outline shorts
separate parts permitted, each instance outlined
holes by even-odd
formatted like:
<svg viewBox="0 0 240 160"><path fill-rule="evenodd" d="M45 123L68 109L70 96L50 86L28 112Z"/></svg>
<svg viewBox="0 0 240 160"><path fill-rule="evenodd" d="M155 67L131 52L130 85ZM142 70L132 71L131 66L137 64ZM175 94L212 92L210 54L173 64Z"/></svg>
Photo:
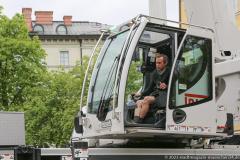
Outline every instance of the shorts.
<svg viewBox="0 0 240 160"><path fill-rule="evenodd" d="M154 98L156 98L154 103L154 107L155 106L158 108L163 108L164 107L165 108L166 107L167 95L167 91L159 91L158 94L159 95Z"/></svg>

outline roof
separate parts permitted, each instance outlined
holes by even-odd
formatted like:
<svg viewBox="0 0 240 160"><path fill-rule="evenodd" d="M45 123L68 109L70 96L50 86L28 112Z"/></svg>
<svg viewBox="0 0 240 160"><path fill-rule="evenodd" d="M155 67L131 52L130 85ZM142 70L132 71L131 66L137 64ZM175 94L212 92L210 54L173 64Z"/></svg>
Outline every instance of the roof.
<svg viewBox="0 0 240 160"><path fill-rule="evenodd" d="M97 22L79 21L72 21L72 24L70 25L64 25L64 21L53 21L52 24L37 24L36 21L33 21L32 24L33 28L33 32L38 32L38 35L98 35L102 33L100 31L103 29L107 29L111 27L110 25L98 23ZM44 29L43 30L43 31L40 30ZM66 33L65 31L66 28Z"/></svg>

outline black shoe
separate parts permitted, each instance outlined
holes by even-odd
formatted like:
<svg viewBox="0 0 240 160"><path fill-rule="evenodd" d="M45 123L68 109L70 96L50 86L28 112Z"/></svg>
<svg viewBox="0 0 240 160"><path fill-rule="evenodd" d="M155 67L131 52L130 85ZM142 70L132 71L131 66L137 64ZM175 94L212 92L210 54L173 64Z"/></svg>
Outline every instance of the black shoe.
<svg viewBox="0 0 240 160"><path fill-rule="evenodd" d="M132 119L128 121L130 124L139 124L137 123Z"/></svg>
<svg viewBox="0 0 240 160"><path fill-rule="evenodd" d="M155 128L163 128L164 129L165 128L166 118L165 117L155 122L154 125Z"/></svg>
<svg viewBox="0 0 240 160"><path fill-rule="evenodd" d="M143 118L138 117L140 116L135 116L134 118L134 122L137 123L143 123Z"/></svg>

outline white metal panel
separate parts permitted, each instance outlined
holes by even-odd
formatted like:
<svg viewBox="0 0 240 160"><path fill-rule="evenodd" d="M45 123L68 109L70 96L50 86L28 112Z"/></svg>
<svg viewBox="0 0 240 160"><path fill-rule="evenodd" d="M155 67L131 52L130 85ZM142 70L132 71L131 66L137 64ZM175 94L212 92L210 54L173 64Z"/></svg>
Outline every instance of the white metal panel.
<svg viewBox="0 0 240 160"><path fill-rule="evenodd" d="M215 34L216 42L218 45L218 49L221 50L235 50L239 49L240 41L240 33L235 24L234 25L235 16L232 11L234 10L232 3L227 0L205 0L197 1L189 0L185 0L187 15L189 23L198 25L205 26L212 28L215 30Z"/></svg>
<svg viewBox="0 0 240 160"><path fill-rule="evenodd" d="M69 148L41 148L41 156L58 156L56 155L63 156L67 156L71 155L71 149Z"/></svg>
<svg viewBox="0 0 240 160"><path fill-rule="evenodd" d="M167 18L166 11L166 0L149 0L149 15L153 17L161 18L165 19Z"/></svg>
<svg viewBox="0 0 240 160"><path fill-rule="evenodd" d="M141 148L89 148L89 155L240 155L239 149L157 149L151 148L147 149Z"/></svg>
<svg viewBox="0 0 240 160"><path fill-rule="evenodd" d="M218 63L214 64L215 72L215 76L218 77L225 76L231 74L237 73L240 72L240 59L238 58L239 59L234 59Z"/></svg>
<svg viewBox="0 0 240 160"><path fill-rule="evenodd" d="M25 130L24 117L24 113L18 112L0 112L0 146L8 146L21 145L25 145Z"/></svg>

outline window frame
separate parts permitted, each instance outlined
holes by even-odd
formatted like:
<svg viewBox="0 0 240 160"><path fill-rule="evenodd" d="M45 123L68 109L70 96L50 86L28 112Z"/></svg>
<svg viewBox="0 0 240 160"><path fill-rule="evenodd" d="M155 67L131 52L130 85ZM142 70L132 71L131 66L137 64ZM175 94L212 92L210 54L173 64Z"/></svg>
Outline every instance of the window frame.
<svg viewBox="0 0 240 160"><path fill-rule="evenodd" d="M64 51L60 51L60 66L69 66L70 65L69 60L69 51L65 50ZM67 64L64 63L63 65L62 62L65 62L66 62L65 59L66 58L65 55L67 55L67 60ZM64 56L62 57L63 54ZM63 61L62 60L63 57Z"/></svg>
<svg viewBox="0 0 240 160"><path fill-rule="evenodd" d="M110 41L107 43L107 45L105 49L101 54L100 52L101 59L99 59L99 63L97 62L95 63L98 63L96 67L98 68L95 68L94 66L94 70L97 69L96 73L94 77L92 86L94 86L91 89L91 94L90 98L88 102L88 113L93 114L97 114L99 109L100 105L99 105L95 108L93 101L96 95L96 94L92 92L95 91L96 87L97 80L99 80L99 75L100 69L102 66L103 61L105 61L105 58L109 51L109 47L114 41L117 36L121 34L126 34L126 38L129 33L129 29L125 30L114 35L107 38L109 39L106 40ZM107 106L108 111L107 113L111 111L112 111L112 110L111 106ZM124 44L126 40L125 38L124 42ZM121 54L122 53L118 54L121 55ZM93 78L92 76L91 80ZM124 46L120 46L122 47ZM124 48L120 48L122 49ZM114 76L116 76L115 74Z"/></svg>
<svg viewBox="0 0 240 160"><path fill-rule="evenodd" d="M56 33L59 35L67 35L68 33L68 31L66 25L62 24L61 24L57 26L56 29ZM59 29L63 27L65 29L65 33L59 33Z"/></svg>
<svg viewBox="0 0 240 160"><path fill-rule="evenodd" d="M209 84L208 91L209 89L209 94L208 98L205 98L200 100L193 103L185 104L177 106L176 104L174 105L173 106L171 100L173 95L172 94L172 90L175 90L176 88L176 80L172 80L172 83L170 87L169 108L170 109L178 109L182 108L191 107L207 102L212 100L213 98L213 87L212 83L213 79L212 70L213 70L212 65L212 51L213 53L212 46L212 39L210 38L203 37L192 35L187 35L184 40L185 42L188 37L189 39L189 36L197 38L200 38L209 40L210 44L209 42L210 50L210 54L206 53L202 56L207 56L207 62L202 62L206 64L206 69L204 71L208 70L209 74L210 75L208 80ZM201 79L195 80L199 77L198 75L192 83L195 82L194 84L195 84ZM183 51L181 51L181 52L178 57L175 58L179 59L181 56L182 58ZM175 102L176 100L176 93L174 93L175 97ZM174 73L175 71L176 65L175 67L174 65ZM193 84L189 89L194 86ZM203 73L201 77L202 79L203 74L205 73ZM198 72L201 73L202 71ZM185 45L181 46L184 47L184 46ZM175 64L178 65L178 63ZM175 83L174 85L172 84ZM180 49L182 50L182 48Z"/></svg>
<svg viewBox="0 0 240 160"><path fill-rule="evenodd" d="M39 34L44 34L44 29L43 25L39 24L35 24L33 28L33 31ZM40 27L41 28L41 32L40 30L36 30L36 27Z"/></svg>

